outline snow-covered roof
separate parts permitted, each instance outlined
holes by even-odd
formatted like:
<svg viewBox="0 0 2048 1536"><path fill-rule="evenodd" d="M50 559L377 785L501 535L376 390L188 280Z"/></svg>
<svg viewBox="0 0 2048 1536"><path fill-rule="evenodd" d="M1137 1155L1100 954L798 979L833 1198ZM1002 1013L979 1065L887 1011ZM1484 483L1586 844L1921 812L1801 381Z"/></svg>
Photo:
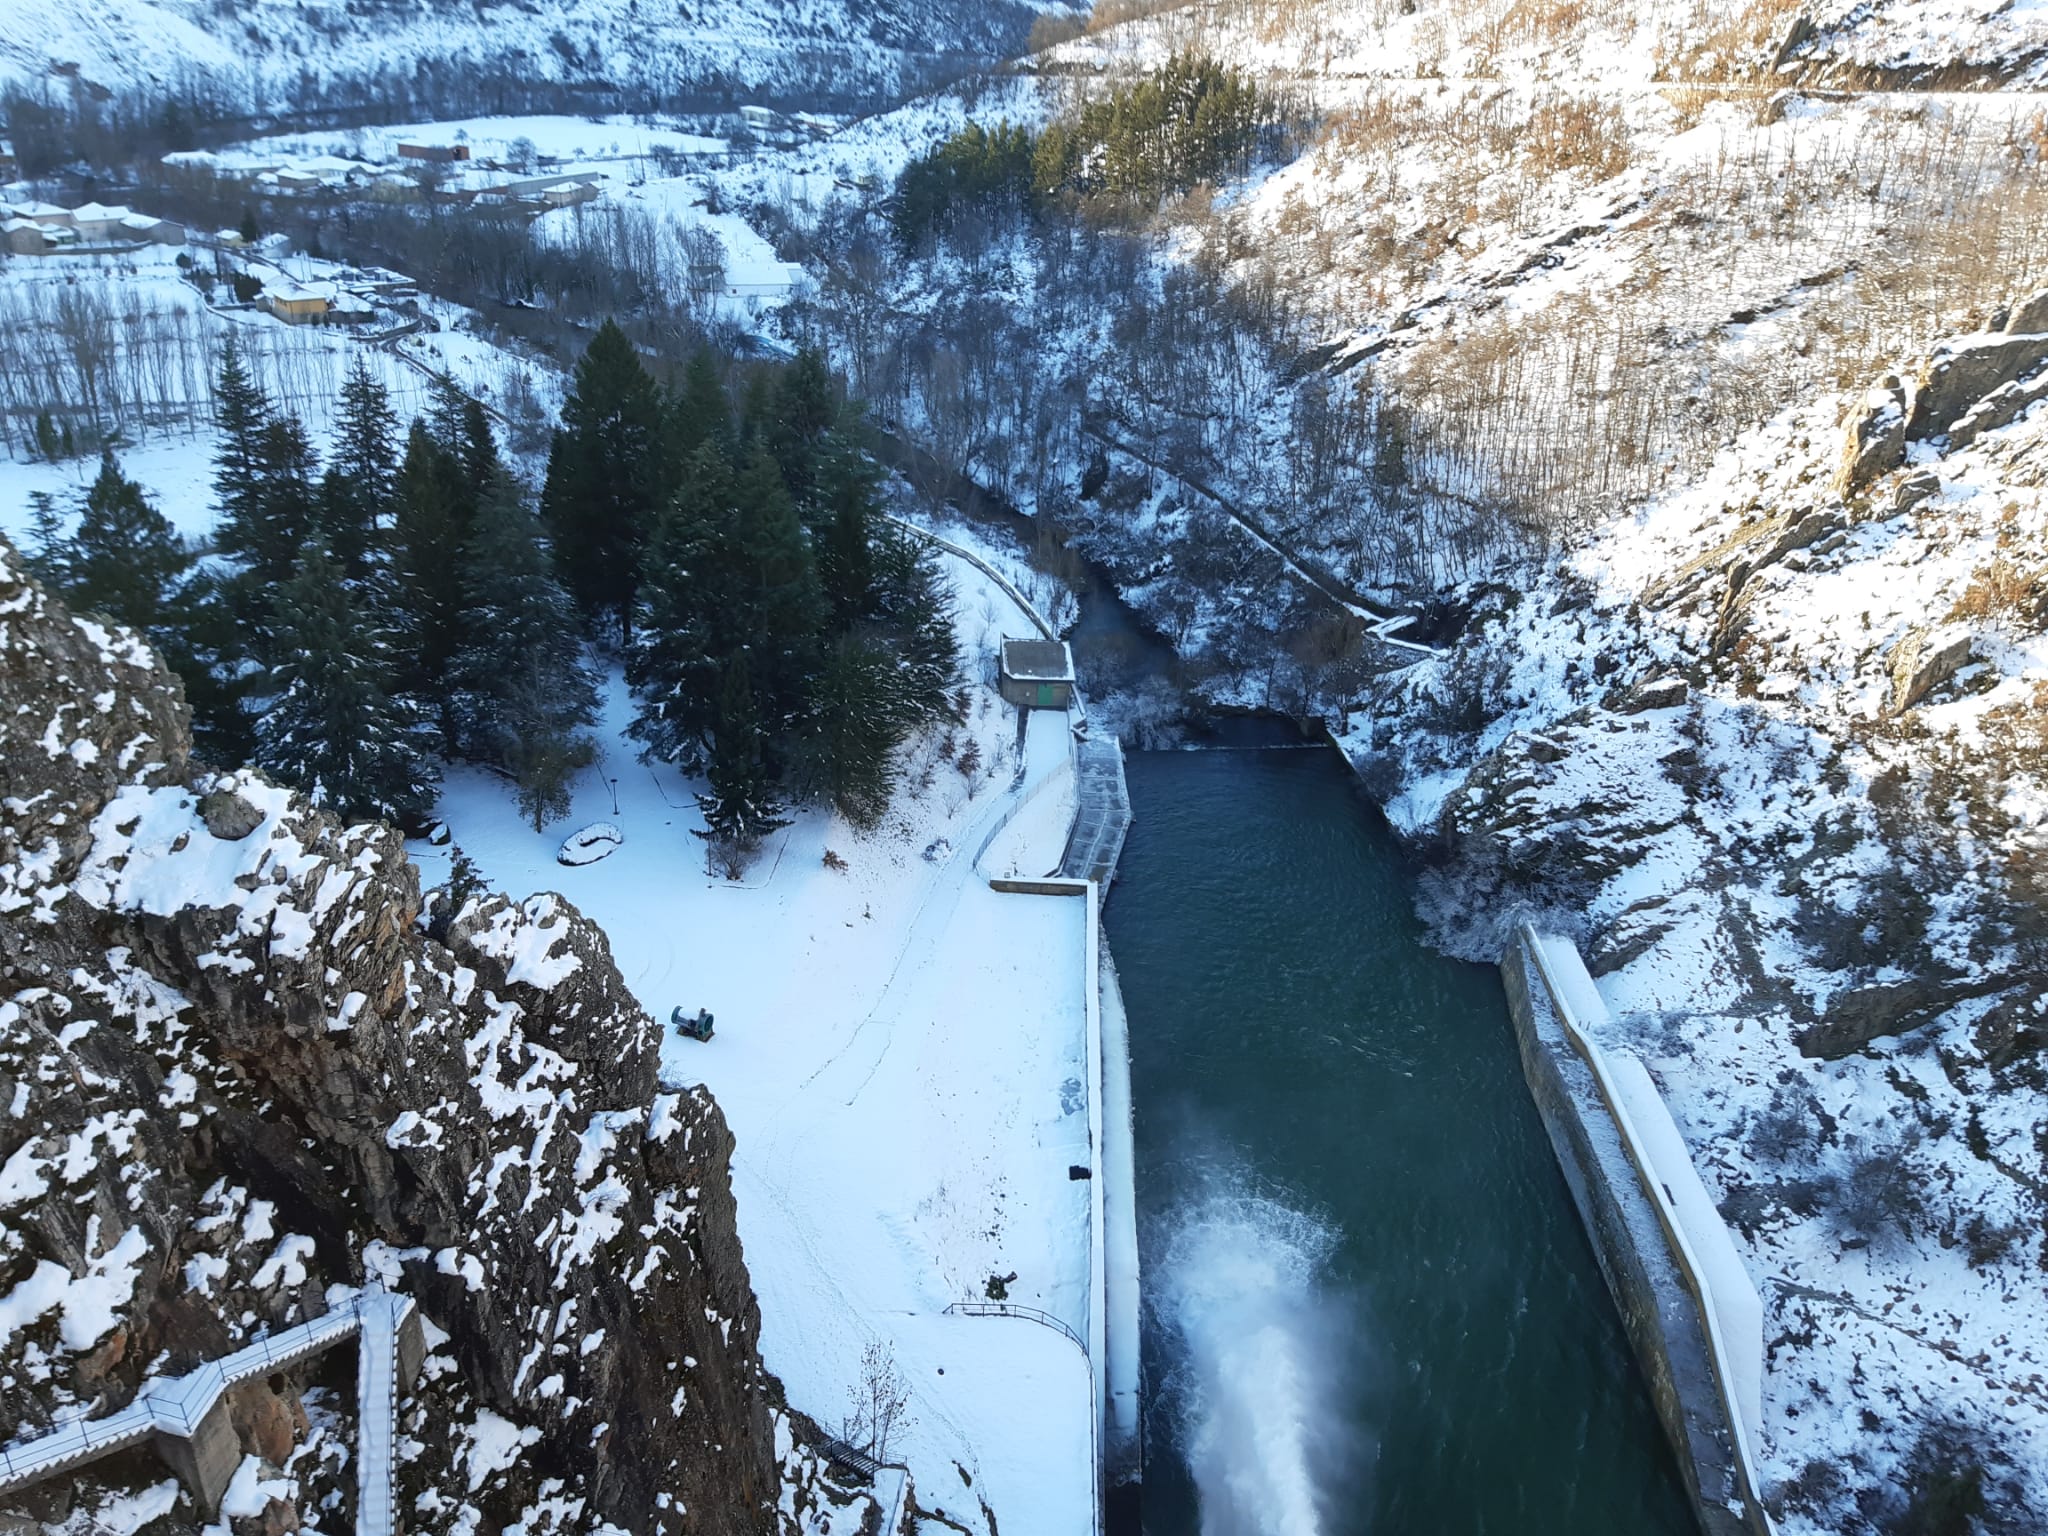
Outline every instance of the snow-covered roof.
<svg viewBox="0 0 2048 1536"><path fill-rule="evenodd" d="M71 210L74 218L87 221L121 220L130 216L131 210L123 205L103 205L96 202L90 202Z"/></svg>
<svg viewBox="0 0 2048 1536"><path fill-rule="evenodd" d="M1002 648L1002 669L1009 677L1028 681L1073 681L1075 676L1070 649L1064 642L1005 639Z"/></svg>

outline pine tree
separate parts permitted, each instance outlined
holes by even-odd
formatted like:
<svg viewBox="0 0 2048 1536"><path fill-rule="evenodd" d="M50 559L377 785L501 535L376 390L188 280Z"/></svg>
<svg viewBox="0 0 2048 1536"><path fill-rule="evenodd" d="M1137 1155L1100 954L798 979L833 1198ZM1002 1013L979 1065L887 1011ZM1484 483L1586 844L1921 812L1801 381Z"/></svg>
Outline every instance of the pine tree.
<svg viewBox="0 0 2048 1536"><path fill-rule="evenodd" d="M896 782L896 750L921 715L906 691L898 659L879 638L858 632L840 635L827 648L809 688L806 711L793 754L793 782L802 797L828 800L856 826L873 826L886 814Z"/></svg>
<svg viewBox="0 0 2048 1536"><path fill-rule="evenodd" d="M738 509L737 558L742 580L734 594L746 623L755 690L766 712L766 726L772 742L778 742L800 713L806 684L815 658L825 615L811 544L776 464L764 446L757 445L735 485Z"/></svg>
<svg viewBox="0 0 2048 1536"><path fill-rule="evenodd" d="M193 559L167 519L149 502L140 485L124 476L111 449L103 450L100 472L84 497L78 531L68 543L64 587L66 598L75 607L96 610L141 633L162 648L167 629L179 621L175 609L178 592Z"/></svg>
<svg viewBox="0 0 2048 1536"><path fill-rule="evenodd" d="M669 412L670 455L674 464L685 465L705 443L713 443L730 458L734 445L731 402L719 374L716 360L708 347L699 347L686 366L681 389L673 399Z"/></svg>
<svg viewBox="0 0 2048 1536"><path fill-rule="evenodd" d="M215 420L222 439L214 459L216 512L223 524L253 524L257 491L262 475L262 438L273 414L269 400L243 364L237 340L231 332L223 348L216 388Z"/></svg>
<svg viewBox="0 0 2048 1536"><path fill-rule="evenodd" d="M339 393L334 438L322 487L322 518L327 546L350 579L361 581L369 577L372 557L381 542L392 511L397 466L396 417L384 385L371 373L364 358L356 357Z"/></svg>
<svg viewBox="0 0 2048 1536"><path fill-rule="evenodd" d="M435 402L428 424L435 441L458 462L472 509L479 504L503 468L489 417L479 400L460 389L445 373L434 380Z"/></svg>
<svg viewBox="0 0 2048 1536"><path fill-rule="evenodd" d="M874 581L873 530L880 511L880 472L869 458L838 438L828 438L821 458L817 499L819 538L818 562L822 587L835 626L842 630L871 615L872 586Z"/></svg>
<svg viewBox="0 0 2048 1536"><path fill-rule="evenodd" d="M594 743L583 733L596 719L596 691L585 662L572 604L555 580L537 526L509 475L501 472L483 500L462 564L465 601L464 641L451 663L456 750L510 772L518 785L520 806L537 830L569 809L569 782L595 755Z"/></svg>
<svg viewBox="0 0 2048 1536"><path fill-rule="evenodd" d="M69 542L63 532L64 516L51 492L43 490L29 492L30 508L29 544L23 550L24 561L31 573L52 589L62 592L68 579Z"/></svg>
<svg viewBox="0 0 2048 1536"><path fill-rule="evenodd" d="M622 330L608 319L576 367L573 385L563 411L563 426L552 444L542 507L564 581L585 615L618 623L622 641L629 641L642 554L667 482L664 407L660 392Z"/></svg>
<svg viewBox="0 0 2048 1536"><path fill-rule="evenodd" d="M266 676L252 655L252 637L238 615L241 593L235 582L203 563L196 568L180 595L181 625L174 645L166 647L166 660L181 677L193 718L195 746L202 759L217 765L240 765L251 760L255 750L255 726L247 704L253 687Z"/></svg>
<svg viewBox="0 0 2048 1536"><path fill-rule="evenodd" d="M417 825L434 802L435 771L422 749L416 716L386 691L387 664L382 639L362 617L337 565L313 544L302 550L297 572L279 593L270 650L280 658L274 673L280 689L258 724L256 762L347 820L382 818L407 826Z"/></svg>
<svg viewBox="0 0 2048 1536"><path fill-rule="evenodd" d="M241 452L225 439L218 463L224 466L216 482L222 494L215 537L217 548L241 562L246 612L257 623L280 587L291 577L300 548L319 534L322 509L314 478L318 464L302 424L291 415L276 415L263 420L244 465Z"/></svg>
<svg viewBox="0 0 2048 1536"><path fill-rule="evenodd" d="M839 412L836 389L821 352L807 347L776 379L767 441L792 495L801 506L812 498L826 436Z"/></svg>
<svg viewBox="0 0 2048 1536"><path fill-rule="evenodd" d="M396 477L394 526L390 543L392 621L400 657L395 688L431 716L446 737L454 735L450 665L465 640L463 566L472 529L473 507L466 471L460 459L439 442L424 421L415 421L409 433L404 459Z"/></svg>
<svg viewBox="0 0 2048 1536"><path fill-rule="evenodd" d="M729 878L738 879L752 853L774 831L787 824L766 760L764 738L752 684L748 655L743 649L727 661L721 671L717 723L713 728L708 790L696 797L706 827L694 834L708 841L714 863Z"/></svg>
<svg viewBox="0 0 2048 1536"><path fill-rule="evenodd" d="M743 573L735 533L738 523L736 479L715 442L705 442L689 462L680 487L661 515L647 550L635 635L626 660L626 677L640 700L630 732L656 757L697 769L717 718L722 662L746 643L751 627L738 601Z"/></svg>

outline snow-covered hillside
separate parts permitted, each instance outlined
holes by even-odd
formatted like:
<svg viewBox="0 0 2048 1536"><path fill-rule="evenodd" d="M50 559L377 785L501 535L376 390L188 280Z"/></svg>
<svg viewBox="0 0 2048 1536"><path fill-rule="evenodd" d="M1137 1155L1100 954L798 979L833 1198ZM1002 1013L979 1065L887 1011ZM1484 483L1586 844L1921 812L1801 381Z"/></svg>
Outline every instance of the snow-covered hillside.
<svg viewBox="0 0 2048 1536"><path fill-rule="evenodd" d="M79 84L102 90L193 97L239 112L300 113L389 102L428 76L471 80L477 105L510 106L519 86L559 86L651 105L691 97L886 99L952 62L988 61L1017 51L1039 11L1066 7L1034 0L963 4L956 0L804 0L770 5L759 0L689 0L673 7L643 6L636 0L549 0L526 4L257 0L227 6L202 0L118 0L86 6L71 0L11 0L0 22L0 84L34 90Z"/></svg>

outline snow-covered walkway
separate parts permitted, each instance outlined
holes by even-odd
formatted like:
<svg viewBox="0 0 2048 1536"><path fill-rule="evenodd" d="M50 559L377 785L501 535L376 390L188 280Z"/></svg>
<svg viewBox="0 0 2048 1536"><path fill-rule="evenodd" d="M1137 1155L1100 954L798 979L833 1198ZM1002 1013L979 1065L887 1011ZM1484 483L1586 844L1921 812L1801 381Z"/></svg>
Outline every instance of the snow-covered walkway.
<svg viewBox="0 0 2048 1536"><path fill-rule="evenodd" d="M211 1514L240 1459L235 1434L223 1411L226 1392L241 1382L290 1368L352 1337L359 1337L358 1536L392 1536L396 1411L400 1380L409 1373L400 1360L400 1332L415 1313L411 1298L371 1288L346 1299L321 1316L267 1336L182 1376L150 1379L127 1407L102 1419L74 1421L51 1434L0 1452L0 1494L33 1484L157 1437L198 1501Z"/></svg>

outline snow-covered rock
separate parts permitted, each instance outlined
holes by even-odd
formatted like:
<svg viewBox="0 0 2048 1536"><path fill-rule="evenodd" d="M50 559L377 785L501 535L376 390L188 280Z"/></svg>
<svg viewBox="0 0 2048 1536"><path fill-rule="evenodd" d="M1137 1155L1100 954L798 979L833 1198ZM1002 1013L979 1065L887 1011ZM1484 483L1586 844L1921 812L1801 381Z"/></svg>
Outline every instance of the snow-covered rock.
<svg viewBox="0 0 2048 1536"><path fill-rule="evenodd" d="M149 1374L188 1369L263 1332L325 1311L330 1287L377 1277L414 1295L431 1321L427 1376L405 1415L401 1496L424 1528L727 1533L799 1528L779 1504L778 1385L759 1365L757 1311L734 1224L729 1131L708 1093L661 1091L657 1029L621 981L603 934L557 896L472 901L437 943L422 930L419 878L393 828L342 825L254 774L196 770L177 684L133 637L72 616L25 578L16 552L0 540L0 1191L0 1380L7 1440L36 1436L64 1417L121 1406ZM239 1391L231 1405L244 1450L282 1469L275 1481L307 1516L353 1488L337 1427L305 1367Z"/></svg>

